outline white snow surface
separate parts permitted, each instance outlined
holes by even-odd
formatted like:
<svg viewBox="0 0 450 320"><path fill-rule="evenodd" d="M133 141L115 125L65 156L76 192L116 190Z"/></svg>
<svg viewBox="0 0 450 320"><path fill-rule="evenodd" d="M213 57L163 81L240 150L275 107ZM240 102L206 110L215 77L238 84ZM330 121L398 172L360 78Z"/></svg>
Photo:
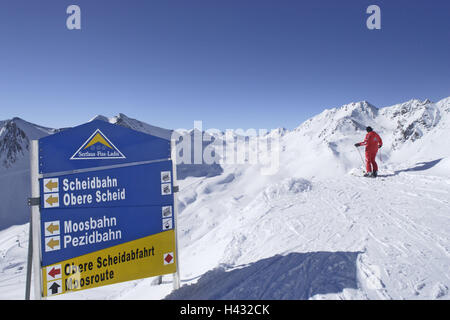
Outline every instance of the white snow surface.
<svg viewBox="0 0 450 320"><path fill-rule="evenodd" d="M180 181L178 229L181 279L182 288L174 292L172 288L172 275L166 275L159 286L154 277L56 296L49 299L348 299L449 299L450 277L450 111L450 97L436 102L413 100L393 106L378 109L364 101L330 109L306 121L294 130L278 130L269 135L273 139L279 139L279 169L272 175L261 175L261 165L245 164L222 164L223 172L218 176L190 177ZM0 299L23 299L25 290L26 260L28 240L28 224L10 227L0 232ZM378 179L360 177L362 163L354 144L363 140L367 124L371 126L382 136L384 144L377 158L380 167Z"/></svg>

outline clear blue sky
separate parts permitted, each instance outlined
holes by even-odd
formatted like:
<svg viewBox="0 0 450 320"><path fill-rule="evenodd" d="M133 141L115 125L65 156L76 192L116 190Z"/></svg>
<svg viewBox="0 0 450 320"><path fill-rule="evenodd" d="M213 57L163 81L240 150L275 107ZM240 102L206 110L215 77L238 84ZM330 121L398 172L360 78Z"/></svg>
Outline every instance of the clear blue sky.
<svg viewBox="0 0 450 320"><path fill-rule="evenodd" d="M168 128L192 128L194 120L202 120L205 128L293 128L324 109L355 101L367 100L379 107L390 105L414 98L437 100L450 96L450 0L393 0L387 1L337 0L121 0L0 0L0 120L18 116L32 122L51 127L61 127L81 124L98 114L113 116L121 112L149 123ZM66 27L66 9L72 3L81 7L82 31L69 31ZM381 7L381 30L367 30L365 9L373 3Z"/></svg>

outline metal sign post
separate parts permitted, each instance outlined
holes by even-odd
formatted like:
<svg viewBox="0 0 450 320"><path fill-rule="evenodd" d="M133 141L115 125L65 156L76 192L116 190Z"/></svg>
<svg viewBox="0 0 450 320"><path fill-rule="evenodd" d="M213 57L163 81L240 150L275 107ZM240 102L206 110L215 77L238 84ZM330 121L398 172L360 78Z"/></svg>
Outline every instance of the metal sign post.
<svg viewBox="0 0 450 320"><path fill-rule="evenodd" d="M171 158L172 162L173 182L177 189L173 196L174 196L173 204L174 212L174 218L175 240L175 248L176 262L175 260L176 266L176 273L173 274L173 286L174 290L180 289L180 275L179 262L178 239L178 195L177 197L179 187L177 181L177 172L176 168L177 162L177 155L176 142L173 138L171 141Z"/></svg>
<svg viewBox="0 0 450 320"><path fill-rule="evenodd" d="M39 148L37 140L32 140L30 150L30 165L31 187L31 197L29 200L29 204L31 208L28 251L27 269L26 288L25 299L30 301L31 291L31 287L32 271L34 271L34 299L41 299L42 295L41 292L42 282L40 269L41 267L40 263L41 259L40 246L40 211L39 206L36 202L39 198L40 193L39 186Z"/></svg>
<svg viewBox="0 0 450 320"><path fill-rule="evenodd" d="M32 237L32 226L31 219L32 221L32 216L30 213L29 232L28 252L27 263L27 268L26 283L25 296L25 300L30 300L31 291L31 287L32 261L32 248L33 244Z"/></svg>

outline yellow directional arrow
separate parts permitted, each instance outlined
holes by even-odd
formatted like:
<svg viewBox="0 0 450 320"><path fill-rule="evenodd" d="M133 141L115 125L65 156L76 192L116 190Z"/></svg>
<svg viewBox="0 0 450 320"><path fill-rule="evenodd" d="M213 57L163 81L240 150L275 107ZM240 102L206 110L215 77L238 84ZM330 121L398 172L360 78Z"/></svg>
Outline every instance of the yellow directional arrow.
<svg viewBox="0 0 450 320"><path fill-rule="evenodd" d="M54 231L59 231L59 225L54 225L52 222L47 228L48 231L53 234Z"/></svg>
<svg viewBox="0 0 450 320"><path fill-rule="evenodd" d="M58 187L58 183L59 182L55 181L50 180L50 182L49 180L45 186L47 189L52 190L54 189L52 188L56 188Z"/></svg>
<svg viewBox="0 0 450 320"><path fill-rule="evenodd" d="M59 240L54 240L53 238L47 243L47 247L48 246L52 249L54 249L55 246L59 246L60 242Z"/></svg>
<svg viewBox="0 0 450 320"><path fill-rule="evenodd" d="M45 200L49 205L53 206L53 204L55 204L59 202L59 201L58 197L53 197L53 195L49 195L51 196L49 197Z"/></svg>

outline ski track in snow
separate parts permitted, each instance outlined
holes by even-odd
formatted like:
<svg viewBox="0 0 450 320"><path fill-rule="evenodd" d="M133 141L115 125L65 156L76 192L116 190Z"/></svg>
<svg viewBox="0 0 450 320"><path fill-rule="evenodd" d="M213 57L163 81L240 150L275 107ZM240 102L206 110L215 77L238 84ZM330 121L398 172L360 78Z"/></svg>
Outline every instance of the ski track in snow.
<svg viewBox="0 0 450 320"><path fill-rule="evenodd" d="M204 273L220 265L232 270L243 267L278 254L326 252L360 252L356 262L358 277L358 289L344 289L341 293L317 294L312 299L448 299L448 288L450 284L449 194L450 184L447 178L406 173L375 179L347 176L341 178L312 181L310 186L298 190L286 191L297 181L278 184L252 198L236 194L232 185L236 179L218 177L203 179L193 179L183 183L190 186L180 193L180 199L188 203L180 215L179 226L182 285L195 284ZM0 299L23 299L25 283L28 225L12 227L0 232ZM151 278L59 296L57 299L161 299L171 291L171 276L165 276L162 285L156 286Z"/></svg>
<svg viewBox="0 0 450 320"><path fill-rule="evenodd" d="M358 251L362 252L358 260L359 284L364 296L370 299L432 298L443 297L450 282L449 235L448 179L435 177L425 177L414 174L401 173L399 175L375 180L363 178L346 177L342 179L315 182L311 191L274 200L265 206L263 213L253 204L247 211L255 212L254 219L246 212L248 222L240 225L234 236L234 243L226 248L232 252L224 261L229 264L245 264L267 255L260 248L266 248L271 254L295 252L334 251ZM346 295L338 298L350 298L347 291ZM361 294L354 294L358 299Z"/></svg>

